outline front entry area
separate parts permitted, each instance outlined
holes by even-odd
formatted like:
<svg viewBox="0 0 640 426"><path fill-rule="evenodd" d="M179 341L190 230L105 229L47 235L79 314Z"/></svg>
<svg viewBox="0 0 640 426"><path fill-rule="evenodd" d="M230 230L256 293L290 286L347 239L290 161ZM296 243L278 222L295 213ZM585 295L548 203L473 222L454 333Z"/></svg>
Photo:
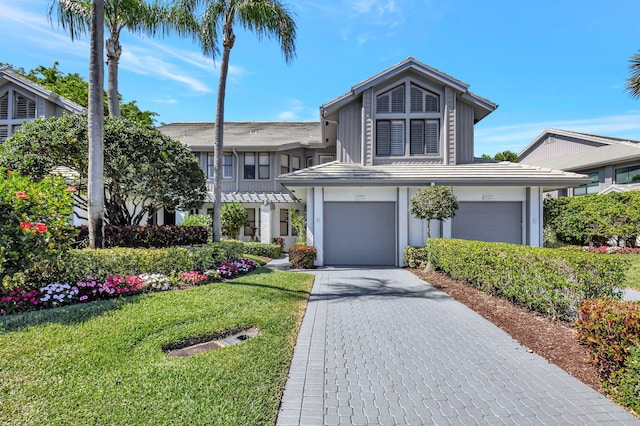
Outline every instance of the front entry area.
<svg viewBox="0 0 640 426"><path fill-rule="evenodd" d="M502 242L518 244L522 244L522 202L460 202L456 215L452 220L452 238L493 242Z"/></svg>
<svg viewBox="0 0 640 426"><path fill-rule="evenodd" d="M383 266L396 265L396 204L392 202L324 202L324 264L340 266L351 265Z"/></svg>

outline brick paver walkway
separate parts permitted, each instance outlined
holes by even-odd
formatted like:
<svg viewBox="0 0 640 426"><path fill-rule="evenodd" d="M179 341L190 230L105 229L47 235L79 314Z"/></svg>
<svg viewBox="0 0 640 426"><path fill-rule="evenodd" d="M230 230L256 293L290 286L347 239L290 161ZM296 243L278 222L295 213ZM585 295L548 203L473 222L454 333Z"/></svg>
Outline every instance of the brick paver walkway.
<svg viewBox="0 0 640 426"><path fill-rule="evenodd" d="M321 269L313 272L317 277L298 339L277 425L449 425L519 425L523 424L568 425L615 424L640 426L640 421L622 408L536 354L530 353L510 336L463 305L403 269Z"/></svg>

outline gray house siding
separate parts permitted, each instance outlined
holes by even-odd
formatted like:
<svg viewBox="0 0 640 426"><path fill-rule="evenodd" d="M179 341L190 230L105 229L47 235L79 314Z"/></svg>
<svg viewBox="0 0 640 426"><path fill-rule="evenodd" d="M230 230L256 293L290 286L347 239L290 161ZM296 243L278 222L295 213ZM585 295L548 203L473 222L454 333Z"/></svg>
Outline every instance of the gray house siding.
<svg viewBox="0 0 640 426"><path fill-rule="evenodd" d="M369 89L363 93L362 102L362 144L364 151L364 157L362 160L361 164L370 166L374 164L374 142L373 125L374 121L373 116L373 90Z"/></svg>
<svg viewBox="0 0 640 426"><path fill-rule="evenodd" d="M456 163L459 164L471 163L474 159L474 112L472 108L461 102L457 104L456 112L457 132L456 134L457 138L457 150L456 152L457 156Z"/></svg>
<svg viewBox="0 0 640 426"><path fill-rule="evenodd" d="M445 132L444 136L445 144L445 164L456 165L456 102L455 93L452 89L447 87L444 94L445 100L444 114L443 116Z"/></svg>
<svg viewBox="0 0 640 426"><path fill-rule="evenodd" d="M343 108L339 112L339 123L337 137L336 160L344 162L357 163L361 162L362 139L361 136L361 107L359 103L356 102Z"/></svg>
<svg viewBox="0 0 640 426"><path fill-rule="evenodd" d="M535 162L547 159L567 156L602 146L602 144L566 137L559 135L549 135L542 143L525 153L519 160L522 164L535 164Z"/></svg>

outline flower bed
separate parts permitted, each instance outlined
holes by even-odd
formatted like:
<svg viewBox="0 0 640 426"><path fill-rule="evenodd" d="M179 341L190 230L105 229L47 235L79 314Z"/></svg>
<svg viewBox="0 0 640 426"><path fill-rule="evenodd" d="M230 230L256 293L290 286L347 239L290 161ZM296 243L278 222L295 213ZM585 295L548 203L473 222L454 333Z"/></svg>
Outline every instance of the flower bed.
<svg viewBox="0 0 640 426"><path fill-rule="evenodd" d="M585 246L582 250L589 252L603 254L640 254L640 248L629 247L609 246Z"/></svg>
<svg viewBox="0 0 640 426"><path fill-rule="evenodd" d="M138 275L109 275L103 278L89 276L84 280L73 283L53 283L34 290L26 290L19 287L12 290L0 290L0 315L14 314L31 310L56 307L64 305L87 302L146 292L168 291L172 288L207 284L221 281L221 279L230 279L257 269L258 263L254 260L242 258L232 262L224 262L215 269L204 271L188 271L170 276L156 273L146 273Z"/></svg>

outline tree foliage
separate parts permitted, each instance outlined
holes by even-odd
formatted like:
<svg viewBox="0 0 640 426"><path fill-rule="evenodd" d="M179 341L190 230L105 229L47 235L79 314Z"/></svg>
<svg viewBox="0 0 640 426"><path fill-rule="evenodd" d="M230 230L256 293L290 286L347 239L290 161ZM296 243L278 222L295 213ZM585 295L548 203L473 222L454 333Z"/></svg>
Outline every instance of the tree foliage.
<svg viewBox="0 0 640 426"><path fill-rule="evenodd" d="M241 203L238 202L226 203L221 206L221 225L222 233L231 239L237 239L241 228L248 225L248 216L246 210Z"/></svg>
<svg viewBox="0 0 640 426"><path fill-rule="evenodd" d="M414 196L410 199L409 211L414 217L427 220L428 237L430 238L430 224L431 220L442 220L454 217L458 207L457 199L453 193L452 188L438 185L433 185L418 190Z"/></svg>
<svg viewBox="0 0 640 426"><path fill-rule="evenodd" d="M300 214L296 209L290 209L289 214L291 218L291 223L292 227L296 230L297 234L296 241L296 245L307 245L306 221L306 217L304 214Z"/></svg>
<svg viewBox="0 0 640 426"><path fill-rule="evenodd" d="M50 67L46 67L41 65L27 72L22 68L16 68L10 64L0 62L0 68L7 68L50 90L55 93L84 107L88 107L88 83L79 73L71 73L65 74L58 68L59 64L57 61ZM135 100L124 104L120 96L120 101L121 115L142 125L153 125L155 121L154 117L158 115L157 113L140 109ZM105 93L104 110L107 111L106 91Z"/></svg>
<svg viewBox="0 0 640 426"><path fill-rule="evenodd" d="M176 208L187 209L196 208L201 205L207 192L205 177L196 159L186 146L164 135L152 126L140 126L128 119L106 116L104 126L105 220L112 225L136 225L142 223L146 215L152 215L162 208L172 209ZM80 206L85 202L88 163L87 116L77 114L57 118L37 119L24 125L22 129L0 146L0 164L39 180L52 173L63 170L79 189L76 200Z"/></svg>
<svg viewBox="0 0 640 426"><path fill-rule="evenodd" d="M632 97L637 99L640 95L640 50L630 58L628 67L629 69L630 75L625 84L625 89L628 94Z"/></svg>
<svg viewBox="0 0 640 426"><path fill-rule="evenodd" d="M640 191L629 191L618 193L585 195L578 197L561 197L554 199L546 199L544 203L544 220L547 227L561 243L577 245L606 245L610 242L619 245L635 247L637 238L640 234Z"/></svg>
<svg viewBox="0 0 640 426"><path fill-rule="evenodd" d="M514 162L514 163L518 162L518 154L514 152L509 150L507 150L500 152L496 153L493 157L487 154L482 154L482 158L495 160L498 161L507 161Z"/></svg>

